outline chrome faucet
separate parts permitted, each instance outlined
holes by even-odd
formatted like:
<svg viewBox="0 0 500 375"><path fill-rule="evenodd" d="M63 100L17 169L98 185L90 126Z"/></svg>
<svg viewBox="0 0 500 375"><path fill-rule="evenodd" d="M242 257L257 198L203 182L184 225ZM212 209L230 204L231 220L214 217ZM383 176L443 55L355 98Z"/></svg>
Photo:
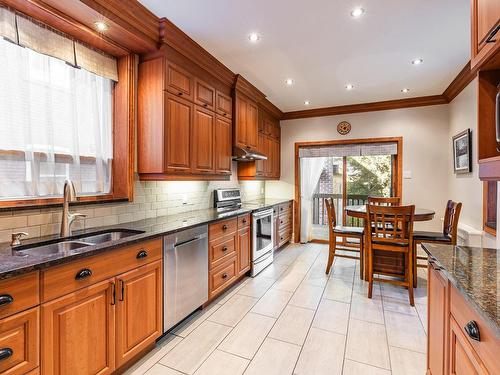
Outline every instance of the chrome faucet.
<svg viewBox="0 0 500 375"><path fill-rule="evenodd" d="M65 237L71 236L71 226L74 220L78 218L83 218L87 216L79 213L70 213L69 208L69 202L76 202L76 193L74 185L71 180L66 180L64 185L63 194L63 209L60 236Z"/></svg>

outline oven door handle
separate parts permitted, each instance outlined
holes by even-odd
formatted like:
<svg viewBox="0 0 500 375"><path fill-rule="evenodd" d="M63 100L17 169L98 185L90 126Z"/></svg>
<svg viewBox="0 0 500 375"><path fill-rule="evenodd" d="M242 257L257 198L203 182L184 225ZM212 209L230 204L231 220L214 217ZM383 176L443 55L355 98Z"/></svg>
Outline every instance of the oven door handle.
<svg viewBox="0 0 500 375"><path fill-rule="evenodd" d="M264 210L266 211L261 211L255 212L252 214L253 218L257 218L258 219L268 216L273 216L273 211L271 210Z"/></svg>

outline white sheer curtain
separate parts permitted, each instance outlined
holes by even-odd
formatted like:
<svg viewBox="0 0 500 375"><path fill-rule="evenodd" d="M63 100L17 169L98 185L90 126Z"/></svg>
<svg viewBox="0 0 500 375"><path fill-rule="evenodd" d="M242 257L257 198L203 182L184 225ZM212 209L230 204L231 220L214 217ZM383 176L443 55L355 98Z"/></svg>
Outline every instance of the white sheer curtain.
<svg viewBox="0 0 500 375"><path fill-rule="evenodd" d="M0 199L22 198L56 196L62 194L63 181L70 177L75 183L80 194L97 194L109 192L111 187L112 137L112 96L113 84L112 80L93 74L86 70L74 68L61 60L38 53L28 48L23 48L0 38L0 125Z"/></svg>
<svg viewBox="0 0 500 375"><path fill-rule="evenodd" d="M300 240L301 243L305 243L312 239L312 198L323 169L324 164L327 158L323 157L316 157L310 158L300 158L300 170L301 174L300 178L301 200L301 217Z"/></svg>

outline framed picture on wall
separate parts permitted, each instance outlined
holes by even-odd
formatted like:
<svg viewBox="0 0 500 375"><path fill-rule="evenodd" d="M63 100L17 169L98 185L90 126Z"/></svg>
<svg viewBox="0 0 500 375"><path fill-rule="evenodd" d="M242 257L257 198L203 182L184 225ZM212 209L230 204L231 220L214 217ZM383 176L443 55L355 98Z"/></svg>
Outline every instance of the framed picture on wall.
<svg viewBox="0 0 500 375"><path fill-rule="evenodd" d="M471 130L467 129L453 137L453 150L454 172L458 174L466 173L470 173L472 170L472 153L471 149L472 145L471 136Z"/></svg>

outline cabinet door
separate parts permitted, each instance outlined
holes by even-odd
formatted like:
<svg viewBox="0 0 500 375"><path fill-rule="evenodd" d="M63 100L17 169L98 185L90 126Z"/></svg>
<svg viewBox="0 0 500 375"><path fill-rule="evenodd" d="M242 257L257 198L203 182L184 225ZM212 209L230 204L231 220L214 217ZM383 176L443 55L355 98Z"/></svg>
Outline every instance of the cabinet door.
<svg viewBox="0 0 500 375"><path fill-rule="evenodd" d="M272 171L271 176L274 178L279 178L280 176L280 160L281 154L280 145L280 141L272 138L271 142L273 151L272 156L273 154L272 165Z"/></svg>
<svg viewBox="0 0 500 375"><path fill-rule="evenodd" d="M258 151L264 154L264 155L268 155L267 145L267 141L265 135L262 133L258 133ZM256 171L256 175L259 176L265 176L266 170L267 160L256 160L255 163Z"/></svg>
<svg viewBox="0 0 500 375"><path fill-rule="evenodd" d="M239 275L241 275L248 271L250 267L251 247L250 227L243 228L238 231L238 269Z"/></svg>
<svg viewBox="0 0 500 375"><path fill-rule="evenodd" d="M477 12L477 28L478 44L481 44L490 34L494 28L500 21L500 2L497 0L475 0ZM497 32L496 39L499 35Z"/></svg>
<svg viewBox="0 0 500 375"><path fill-rule="evenodd" d="M428 320L428 359L427 363L429 375L446 375L446 349L447 343L449 314L447 280L441 274L439 270L434 268L431 262L428 269L428 300L429 316L433 318Z"/></svg>
<svg viewBox="0 0 500 375"><path fill-rule="evenodd" d="M236 122L234 138L235 138L235 145L242 148L245 148L247 144L246 132L247 114L247 105L248 103L246 99L240 96L238 96L236 100L236 111L235 115L236 117Z"/></svg>
<svg viewBox="0 0 500 375"><path fill-rule="evenodd" d="M54 375L69 375L108 374L112 373L115 367L115 285L112 278L95 284L42 305L42 312L41 333L42 373Z"/></svg>
<svg viewBox="0 0 500 375"><path fill-rule="evenodd" d="M258 108L256 104L249 100L246 109L247 109L246 124L246 137L247 147L253 149L253 150L257 149L258 145Z"/></svg>
<svg viewBox="0 0 500 375"><path fill-rule="evenodd" d="M275 157L275 150L272 139L268 137L266 137L267 154L268 158L266 162L265 175L268 177L272 177Z"/></svg>
<svg viewBox="0 0 500 375"><path fill-rule="evenodd" d="M162 261L157 261L138 268L117 277L117 289L116 294L117 298L116 313L116 367L119 367L152 344L162 333Z"/></svg>
<svg viewBox="0 0 500 375"><path fill-rule="evenodd" d="M192 168L194 173L214 173L214 137L215 115L213 112L198 106L194 106L194 118L193 122L191 146L192 146L192 159L193 163Z"/></svg>
<svg viewBox="0 0 500 375"><path fill-rule="evenodd" d="M170 94L166 94L165 135L166 139L164 143L166 147L164 151L166 155L166 166L167 170L175 172L188 172L191 166L190 157L190 143L191 127L193 119L193 105L187 101Z"/></svg>
<svg viewBox="0 0 500 375"><path fill-rule="evenodd" d="M217 115L216 119L214 148L215 156L215 169L216 173L221 174L231 174L232 152L232 125L230 121Z"/></svg>
<svg viewBox="0 0 500 375"><path fill-rule="evenodd" d="M39 308L37 307L0 320L0 347L2 351L3 359L0 360L0 374L11 375L24 374L38 367L39 363Z"/></svg>
<svg viewBox="0 0 500 375"><path fill-rule="evenodd" d="M199 79L195 79L194 102L199 105L203 107L211 110L215 110L215 89L211 86L205 82Z"/></svg>
<svg viewBox="0 0 500 375"><path fill-rule="evenodd" d="M172 62L167 62L167 66L166 83L167 90L176 96L184 98L191 100L193 99L193 76L188 72L176 65L171 63Z"/></svg>
<svg viewBox="0 0 500 375"><path fill-rule="evenodd" d="M232 98L222 93L217 91L216 96L216 112L222 116L226 118L231 118L232 116Z"/></svg>
<svg viewBox="0 0 500 375"><path fill-rule="evenodd" d="M489 374L481 362L477 359L472 347L471 347L454 318L450 315L450 355L449 353L450 361L450 369L449 373L452 375L487 375Z"/></svg>

